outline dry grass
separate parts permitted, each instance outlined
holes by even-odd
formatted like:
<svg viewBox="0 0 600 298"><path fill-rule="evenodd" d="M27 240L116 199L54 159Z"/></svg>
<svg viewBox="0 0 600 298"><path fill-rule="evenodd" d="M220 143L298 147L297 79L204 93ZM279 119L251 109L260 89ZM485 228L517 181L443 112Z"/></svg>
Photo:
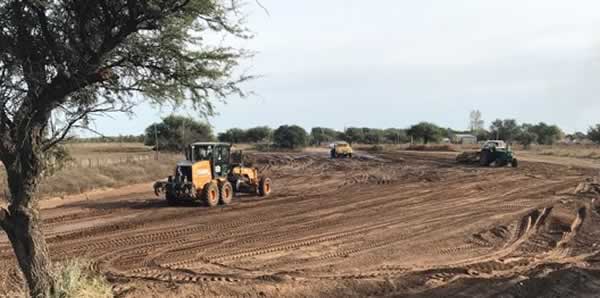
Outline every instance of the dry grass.
<svg viewBox="0 0 600 298"><path fill-rule="evenodd" d="M52 274L55 281L55 292L48 297L52 298L107 298L114 297L111 284L100 274L92 270L90 262L80 259L76 259L60 263L53 263ZM0 297L23 298L29 297L28 290L20 271L19 276L20 285L14 288L4 296Z"/></svg>
<svg viewBox="0 0 600 298"><path fill-rule="evenodd" d="M449 144L430 144L426 145L411 145L406 148L406 150L415 151L437 151L435 152L441 151L446 152L451 151L449 152L454 152L458 151L456 147L456 146Z"/></svg>
<svg viewBox="0 0 600 298"><path fill-rule="evenodd" d="M73 158L77 160L83 160L91 158L110 159L108 158L114 159L125 158L130 156L151 155L155 153L151 148L139 143L74 143L70 144L67 144L66 147Z"/></svg>
<svg viewBox="0 0 600 298"><path fill-rule="evenodd" d="M105 278L98 274L93 272L90 268L90 263L82 260L73 260L63 263L55 264L54 276L56 283L55 292L52 298L107 298L114 297L111 285L107 282Z"/></svg>
<svg viewBox="0 0 600 298"><path fill-rule="evenodd" d="M600 159L600 146L596 145L556 145L554 146L535 146L526 152L542 155L551 156L565 157L587 159Z"/></svg>
<svg viewBox="0 0 600 298"><path fill-rule="evenodd" d="M176 162L184 157L178 154L161 154L158 161L151 158L146 160L111 164L91 167L76 167L63 169L54 175L43 180L39 189L39 195L43 198L54 197L80 193L96 189L120 187L133 184L149 182L164 178L172 172ZM108 159L120 155L124 161L127 156L137 156L141 153L154 154L151 150L141 144L117 143L99 143L87 144L68 144L68 148L75 159L86 159L90 158L99 159L103 158ZM5 197L7 190L6 172L0 166L0 197Z"/></svg>

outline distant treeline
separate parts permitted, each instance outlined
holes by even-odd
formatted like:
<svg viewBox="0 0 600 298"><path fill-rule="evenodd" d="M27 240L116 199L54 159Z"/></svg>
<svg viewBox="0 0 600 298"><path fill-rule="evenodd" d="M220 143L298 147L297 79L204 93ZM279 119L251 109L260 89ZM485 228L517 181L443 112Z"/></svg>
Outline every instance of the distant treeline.
<svg viewBox="0 0 600 298"><path fill-rule="evenodd" d="M149 146L157 146L164 150L180 150L189 143L200 141L218 141L236 144L243 143L255 143L268 144L283 148L298 148L310 145L320 145L336 141L346 141L350 143L373 144L395 144L418 143L423 144L445 142L459 142L466 136L475 141L482 141L490 139L498 139L527 146L534 144L551 145L559 141L576 142L593 142L600 143L600 125L593 127L586 133L578 132L567 136L558 126L544 123L532 124L520 124L514 119L496 120L492 122L488 129L484 129L480 116L476 114L472 121L471 130L467 131L462 131L441 127L435 124L427 122L422 122L406 128L393 128L383 129L363 127L349 127L342 131L324 127L315 127L308 131L298 125L283 125L275 129L265 126L260 126L248 129L232 128L215 136L212 128L209 124L186 117L178 116L171 116L164 118L162 122L150 125L146 130L144 135L130 135L111 137L77 138L70 140L74 142L143 142Z"/></svg>

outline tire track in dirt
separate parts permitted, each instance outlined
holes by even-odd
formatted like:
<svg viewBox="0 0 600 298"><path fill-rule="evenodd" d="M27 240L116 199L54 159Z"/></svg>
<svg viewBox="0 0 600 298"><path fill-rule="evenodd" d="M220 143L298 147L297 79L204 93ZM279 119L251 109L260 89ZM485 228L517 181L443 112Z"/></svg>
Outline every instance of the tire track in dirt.
<svg viewBox="0 0 600 298"><path fill-rule="evenodd" d="M592 241L590 224L598 215L593 207L574 204L578 197L569 194L588 172L527 162L521 169L485 169L455 164L450 158L431 155L425 156L401 153L384 153L375 158L359 158L351 160L330 160L323 154L264 153L255 155L257 165L274 178L275 193L272 198L260 201L244 197L229 207L210 210L203 207L168 207L159 200L149 200L145 193L123 198L108 198L65 205L54 210L44 224L49 231L50 248L54 259L67 259L81 255L92 260L94 269L123 282L115 286L117 293L148 283L167 283L185 286L210 283L211 287L234 288L258 287L262 285L294 283L309 291L323 282L336 283L343 287L368 285L368 289L354 289L363 296L391 295L424 291L467 278L505 276L523 273L550 262L580 262L586 258L593 260L600 252L590 251L582 244ZM0 248L1 265L14 266L10 248L3 244ZM15 284L20 280L11 273L0 273L0 282ZM0 284L0 296L8 287Z"/></svg>

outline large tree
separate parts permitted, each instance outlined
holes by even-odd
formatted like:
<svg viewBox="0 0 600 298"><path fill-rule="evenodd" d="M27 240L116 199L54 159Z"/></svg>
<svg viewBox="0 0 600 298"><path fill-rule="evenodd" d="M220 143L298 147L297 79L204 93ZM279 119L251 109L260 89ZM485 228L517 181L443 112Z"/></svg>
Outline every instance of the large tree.
<svg viewBox="0 0 600 298"><path fill-rule="evenodd" d="M490 134L491 138L505 141L510 143L521 133L521 129L516 120L512 119L506 119L504 120L498 119L493 121L490 127Z"/></svg>
<svg viewBox="0 0 600 298"><path fill-rule="evenodd" d="M163 119L162 123L154 123L146 128L144 138L144 144L148 146L158 146L157 150L179 151L183 151L186 146L194 142L213 141L215 138L212 131L212 127L208 123L197 121L192 118L180 116L172 115Z"/></svg>
<svg viewBox="0 0 600 298"><path fill-rule="evenodd" d="M421 141L425 144L432 142L436 142L440 140L444 132L444 130L436 125L432 123L422 122L415 125L411 126L407 132L410 136L417 140Z"/></svg>
<svg viewBox="0 0 600 298"><path fill-rule="evenodd" d="M127 111L138 100L147 99L156 104L188 105L207 115L214 111L210 98L222 98L232 93L241 93L238 84L248 78L234 74L235 65L247 53L237 49L207 44L204 40L220 40L222 36L229 35L246 38L248 34L236 18L239 14L236 0L42 0L0 0L0 112L0 159L6 168L10 198L8 208L0 210L0 225L8 236L29 288L31 297L48 297L53 289L48 249L39 222L36 191L41 179L47 174L45 161L55 146L75 127L85 127L95 115L115 111Z"/></svg>
<svg viewBox="0 0 600 298"><path fill-rule="evenodd" d="M305 129L299 126L295 125L283 125L276 129L273 133L273 138L274 144L280 148L291 149L296 149L301 148L307 145L309 136Z"/></svg>

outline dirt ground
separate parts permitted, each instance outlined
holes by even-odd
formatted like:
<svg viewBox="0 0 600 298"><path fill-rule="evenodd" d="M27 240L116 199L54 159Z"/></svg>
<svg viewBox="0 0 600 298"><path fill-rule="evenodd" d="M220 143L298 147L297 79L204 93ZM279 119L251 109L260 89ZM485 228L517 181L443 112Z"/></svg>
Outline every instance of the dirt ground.
<svg viewBox="0 0 600 298"><path fill-rule="evenodd" d="M55 261L82 257L92 261L96 270L107 275L119 297L198 297L215 296L358 297L375 296L398 297L549 297L596 296L600 289L600 202L596 202L599 190L594 180L599 170L552 163L522 161L520 168L482 168L454 163L453 155L398 152L375 155L361 154L353 160L330 160L325 152L303 153L263 153L254 155L257 165L273 178L276 191L270 198L262 200L247 196L238 198L232 206L212 209L193 204L171 207L152 193L147 185L79 199L48 203L43 213L45 231ZM0 295L6 295L20 283L11 250L5 236L0 235Z"/></svg>

